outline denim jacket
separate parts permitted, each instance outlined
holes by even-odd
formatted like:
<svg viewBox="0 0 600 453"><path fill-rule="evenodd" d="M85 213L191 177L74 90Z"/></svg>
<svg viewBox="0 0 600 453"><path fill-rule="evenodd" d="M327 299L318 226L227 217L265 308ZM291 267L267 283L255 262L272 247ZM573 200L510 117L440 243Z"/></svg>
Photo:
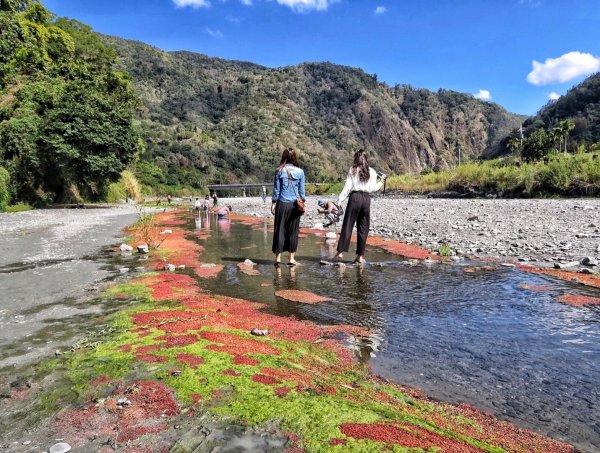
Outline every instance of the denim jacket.
<svg viewBox="0 0 600 453"><path fill-rule="evenodd" d="M306 199L305 190L305 176L303 170L291 164L287 164L283 170L276 172L274 180L274 186L272 198L273 202L279 201L292 203L296 200L297 196L304 200ZM289 184L288 179L288 169L292 176L292 182L293 186Z"/></svg>

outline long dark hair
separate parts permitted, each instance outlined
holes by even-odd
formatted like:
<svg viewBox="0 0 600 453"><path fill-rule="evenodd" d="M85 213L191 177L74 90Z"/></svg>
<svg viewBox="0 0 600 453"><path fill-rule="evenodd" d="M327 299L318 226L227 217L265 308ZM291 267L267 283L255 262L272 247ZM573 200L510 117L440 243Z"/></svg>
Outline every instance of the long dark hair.
<svg viewBox="0 0 600 453"><path fill-rule="evenodd" d="M352 173L356 175L357 169L359 173L359 180L362 182L367 182L370 177L370 173L368 159L366 152L362 148L354 154L354 162L352 168Z"/></svg>
<svg viewBox="0 0 600 453"><path fill-rule="evenodd" d="M282 171L286 164L292 164L297 167L299 167L299 161L296 152L291 148L286 148L283 152L281 158L279 167L277 168L277 172Z"/></svg>

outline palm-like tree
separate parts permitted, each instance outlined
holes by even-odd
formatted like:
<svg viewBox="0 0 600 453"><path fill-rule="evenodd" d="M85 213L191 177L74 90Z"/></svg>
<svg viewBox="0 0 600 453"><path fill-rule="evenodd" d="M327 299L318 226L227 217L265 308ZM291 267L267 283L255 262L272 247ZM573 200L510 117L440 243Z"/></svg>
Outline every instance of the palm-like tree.
<svg viewBox="0 0 600 453"><path fill-rule="evenodd" d="M574 123L571 119L567 118L559 123L559 127L562 133L562 135L564 143L564 151L566 154L567 150L567 140L568 136L573 129L575 128L575 124Z"/></svg>
<svg viewBox="0 0 600 453"><path fill-rule="evenodd" d="M552 140L555 145L558 144L558 151L562 151L562 146L563 134L562 130L560 127L556 127L551 130L550 135L551 133Z"/></svg>

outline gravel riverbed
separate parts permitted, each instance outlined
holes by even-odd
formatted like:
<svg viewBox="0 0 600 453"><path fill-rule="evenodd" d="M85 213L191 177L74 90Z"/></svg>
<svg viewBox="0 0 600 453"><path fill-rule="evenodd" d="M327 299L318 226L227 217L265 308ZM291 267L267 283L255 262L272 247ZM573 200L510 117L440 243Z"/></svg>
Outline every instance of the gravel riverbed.
<svg viewBox="0 0 600 453"><path fill-rule="evenodd" d="M562 199L558 200L538 199L435 199L379 196L373 199L371 211L371 234L397 239L417 244L435 251L444 241L448 242L456 253L473 256L498 258L505 261L518 261L541 267L552 267L556 265L566 269L598 272L599 266L580 265L582 259L591 257L591 262L600 261L600 199ZM218 200L220 205L231 204L235 212L270 217L270 201L264 204L261 198L231 198ZM311 227L323 221L323 217L317 213L317 197L309 197L307 204L307 213L302 219L303 226Z"/></svg>
<svg viewBox="0 0 600 453"><path fill-rule="evenodd" d="M100 282L119 274L119 268L108 263L110 256L110 246L120 243L123 238L122 228L137 221L137 211L132 207L97 209L68 209L42 210L0 215L0 370L36 360L42 356L47 356L62 345L68 344L73 335L81 334L77 327L85 324L85 320L104 310L102 304L90 303L90 298L96 295L95 289Z"/></svg>

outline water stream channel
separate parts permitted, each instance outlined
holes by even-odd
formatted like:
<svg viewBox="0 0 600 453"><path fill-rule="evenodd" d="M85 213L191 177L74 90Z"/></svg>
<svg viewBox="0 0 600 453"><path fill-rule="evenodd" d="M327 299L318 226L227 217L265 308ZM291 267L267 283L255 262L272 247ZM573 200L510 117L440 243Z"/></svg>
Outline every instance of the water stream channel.
<svg viewBox="0 0 600 453"><path fill-rule="evenodd" d="M319 261L333 257L336 242L310 234L302 236L298 257L301 265L294 268L272 265L271 236L268 223L252 225L203 215L193 220L191 216L186 227L203 247L202 262L224 263L225 269L214 279L201 279L201 286L215 293L266 303L270 312L324 324L352 324L370 329L373 334L352 344L359 359L368 363L376 375L421 389L433 398L455 403L465 403L490 411L502 419L570 443L584 451L600 451L600 307L576 307L557 302L556 297L568 293L600 297L600 290L502 267L483 268L483 263L465 261L429 264L410 262L374 247L367 250L368 266L322 266ZM36 319L45 326L42 338L73 335L88 322L79 296L63 299L60 305L48 305L64 311L59 317L54 311L45 319ZM0 320L4 333L0 336L0 361L18 361L19 356L28 354L31 332ZM276 297L274 293L281 289L299 289L330 297L334 301L313 305L294 303ZM112 274L116 276L121 258L114 252L97 255L93 270L97 273L99 260L113 269ZM27 305L18 310L4 294L3 310L17 316L40 312ZM261 276L243 275L237 266L247 258L257 263ZM68 274L86 272L81 263L78 268L60 274L66 277L54 280L57 286L68 282ZM543 291L527 290L523 285L542 285L548 287ZM211 234L198 239L197 230L210 230ZM0 274L8 286L11 273Z"/></svg>

